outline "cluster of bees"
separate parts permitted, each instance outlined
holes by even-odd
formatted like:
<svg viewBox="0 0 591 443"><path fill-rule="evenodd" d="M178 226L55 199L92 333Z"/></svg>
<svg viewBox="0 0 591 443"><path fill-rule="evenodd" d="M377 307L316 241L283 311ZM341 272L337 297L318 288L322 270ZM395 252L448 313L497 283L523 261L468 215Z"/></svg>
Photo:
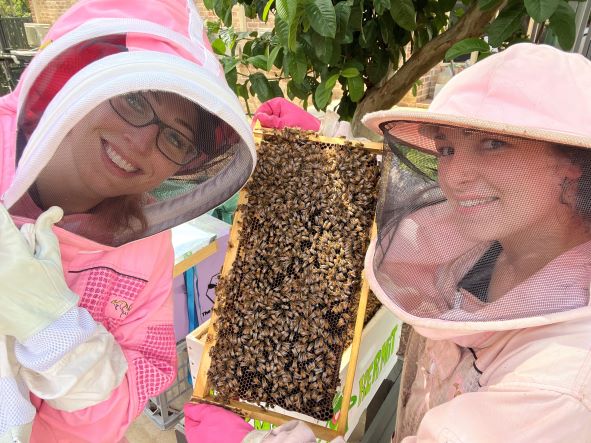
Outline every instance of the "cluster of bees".
<svg viewBox="0 0 591 443"><path fill-rule="evenodd" d="M375 155L358 148L315 142L304 133L292 129L264 137L259 150L257 167L246 188L248 203L238 208L242 215L237 256L228 275L221 279L216 290L216 343L210 350L211 362L208 379L219 400L239 399L268 407L275 405L324 421L333 417L332 402L338 386L341 357L352 336L361 285L361 275L375 210L379 169ZM372 299L373 312L380 304Z"/></svg>

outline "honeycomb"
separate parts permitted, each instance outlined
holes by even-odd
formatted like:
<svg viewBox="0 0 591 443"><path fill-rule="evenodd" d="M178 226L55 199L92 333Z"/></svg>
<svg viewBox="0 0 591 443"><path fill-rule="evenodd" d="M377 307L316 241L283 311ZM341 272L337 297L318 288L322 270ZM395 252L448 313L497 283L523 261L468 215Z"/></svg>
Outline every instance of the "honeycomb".
<svg viewBox="0 0 591 443"><path fill-rule="evenodd" d="M329 420L333 415L332 402L338 387L341 355L351 341L361 285L361 275L375 210L379 172L376 155L351 146L317 142L299 131L285 130L265 137L259 148L257 168L246 187L248 202L238 208L242 216L235 260L230 271L218 284L215 328L217 341L210 351L211 363L207 377L219 401L241 400L269 407L276 405L321 420ZM377 311L380 305L374 297L369 302L370 310Z"/></svg>

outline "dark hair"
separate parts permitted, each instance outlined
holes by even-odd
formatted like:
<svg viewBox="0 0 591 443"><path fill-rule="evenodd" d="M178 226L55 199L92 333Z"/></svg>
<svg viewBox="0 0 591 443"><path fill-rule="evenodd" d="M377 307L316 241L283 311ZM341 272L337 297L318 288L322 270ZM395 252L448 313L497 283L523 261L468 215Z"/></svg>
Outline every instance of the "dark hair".
<svg viewBox="0 0 591 443"><path fill-rule="evenodd" d="M553 149L558 155L569 160L574 165L580 168L581 174L580 178L576 182L576 186L575 199L573 211L583 219L587 223L591 224L591 149L581 148L557 144L553 144ZM565 184L567 184L565 178ZM564 204L570 204L566 202Z"/></svg>
<svg viewBox="0 0 591 443"><path fill-rule="evenodd" d="M103 222L103 228L115 233L127 230L132 230L141 233L147 229L148 225L143 210L144 196L135 194L133 195L128 195L108 198L104 200L88 212L92 214L99 214Z"/></svg>

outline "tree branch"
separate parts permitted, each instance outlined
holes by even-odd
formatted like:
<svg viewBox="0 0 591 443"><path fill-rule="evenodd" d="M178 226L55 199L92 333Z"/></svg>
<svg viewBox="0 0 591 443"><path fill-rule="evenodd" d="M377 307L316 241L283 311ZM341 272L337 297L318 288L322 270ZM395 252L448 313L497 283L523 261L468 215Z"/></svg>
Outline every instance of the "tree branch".
<svg viewBox="0 0 591 443"><path fill-rule="evenodd" d="M473 38L482 36L486 25L494 18L497 12L505 3L501 2L497 7L487 11L481 11L476 1L471 6L455 25L428 42L412 54L410 58L395 72L393 76L380 87L375 87L368 90L356 109L352 121L352 130L354 135L370 137L371 132L361 124L361 117L367 113L390 108L399 102L411 88L414 82L443 60L446 52L450 48L457 42L467 38ZM372 134L370 138L376 138Z"/></svg>

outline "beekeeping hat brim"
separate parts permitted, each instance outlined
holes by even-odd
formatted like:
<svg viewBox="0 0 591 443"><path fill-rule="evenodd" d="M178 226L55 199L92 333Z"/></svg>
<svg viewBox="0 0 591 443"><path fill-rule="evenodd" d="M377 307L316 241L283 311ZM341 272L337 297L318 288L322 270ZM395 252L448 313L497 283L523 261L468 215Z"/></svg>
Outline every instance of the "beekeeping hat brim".
<svg viewBox="0 0 591 443"><path fill-rule="evenodd" d="M466 128L577 147L591 148L591 126L587 123L591 112L591 62L579 54L566 53L550 46L523 43L515 45L496 55L490 57L463 71L450 80L433 101L428 110L412 108L399 108L367 114L361 121L371 130L381 135L388 133L398 141L425 151L434 151L435 147L430 131L424 126L439 125Z"/></svg>

